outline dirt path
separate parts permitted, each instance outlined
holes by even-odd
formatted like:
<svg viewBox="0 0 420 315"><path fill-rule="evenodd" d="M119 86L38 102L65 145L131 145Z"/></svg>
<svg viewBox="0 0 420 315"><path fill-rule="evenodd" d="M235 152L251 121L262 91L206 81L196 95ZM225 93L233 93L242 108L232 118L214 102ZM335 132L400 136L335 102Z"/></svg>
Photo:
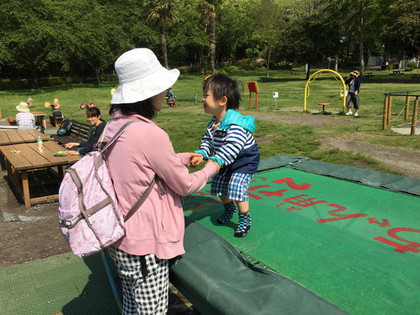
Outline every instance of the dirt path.
<svg viewBox="0 0 420 315"><path fill-rule="evenodd" d="M321 140L321 144L327 148L332 149L338 149L344 151L349 151L361 153L372 157L376 159L393 170L400 172L406 176L420 179L420 152L401 148L376 145L358 140L350 139L346 139L338 137L332 137L330 138L325 138Z"/></svg>
<svg viewBox="0 0 420 315"><path fill-rule="evenodd" d="M334 137L321 139L320 142L325 148L356 152L369 156L376 159L393 170L401 173L407 176L420 179L420 152L402 148L376 145L357 139L356 136L352 138ZM252 115L257 119L271 121L276 121L284 123L297 124L308 126L319 126L336 125L338 121L335 115L330 115L295 114L288 115L273 113L256 113ZM351 121L338 120L340 124L350 124Z"/></svg>

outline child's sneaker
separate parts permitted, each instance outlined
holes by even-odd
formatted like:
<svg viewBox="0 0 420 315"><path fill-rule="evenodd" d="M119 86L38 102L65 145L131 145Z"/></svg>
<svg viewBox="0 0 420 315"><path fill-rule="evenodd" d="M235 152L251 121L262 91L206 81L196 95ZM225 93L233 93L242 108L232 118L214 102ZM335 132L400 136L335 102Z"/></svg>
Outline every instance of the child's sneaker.
<svg viewBox="0 0 420 315"><path fill-rule="evenodd" d="M236 229L234 235L236 237L242 237L246 236L249 231L251 227L252 221L250 213L249 212L247 213L239 214L239 221Z"/></svg>
<svg viewBox="0 0 420 315"><path fill-rule="evenodd" d="M349 111L345 114L348 115L352 115L352 111Z"/></svg>
<svg viewBox="0 0 420 315"><path fill-rule="evenodd" d="M354 115L355 117L360 115L358 113L357 111Z"/></svg>
<svg viewBox="0 0 420 315"><path fill-rule="evenodd" d="M219 224L223 224L231 220L234 214L235 212L236 214L237 209L236 205L232 202L224 205L225 210L223 214L217 219L217 221Z"/></svg>

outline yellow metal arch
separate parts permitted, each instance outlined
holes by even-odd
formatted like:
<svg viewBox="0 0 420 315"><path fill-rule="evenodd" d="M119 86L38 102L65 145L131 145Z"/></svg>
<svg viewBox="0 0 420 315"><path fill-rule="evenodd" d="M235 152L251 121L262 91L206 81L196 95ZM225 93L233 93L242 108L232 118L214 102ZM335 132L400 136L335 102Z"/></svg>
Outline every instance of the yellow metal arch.
<svg viewBox="0 0 420 315"><path fill-rule="evenodd" d="M337 72L333 70L327 69L321 69L312 74L307 81L305 86L304 95L304 110L308 109L307 108L307 99L309 95L309 87L310 83L316 79L317 75L324 72L328 72L334 74L334 78L338 77L342 84L343 89L342 104L343 111L345 111L346 105L346 85L344 80L341 75Z"/></svg>

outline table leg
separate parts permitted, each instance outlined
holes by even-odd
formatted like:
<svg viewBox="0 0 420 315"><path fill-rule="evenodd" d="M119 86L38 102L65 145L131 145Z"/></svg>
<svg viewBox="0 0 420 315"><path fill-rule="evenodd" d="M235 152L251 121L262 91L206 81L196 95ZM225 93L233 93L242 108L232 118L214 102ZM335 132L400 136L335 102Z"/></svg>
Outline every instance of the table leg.
<svg viewBox="0 0 420 315"><path fill-rule="evenodd" d="M28 179L28 175L26 170L25 170L21 172L22 184L23 196L25 208L30 208L31 204L29 186Z"/></svg>
<svg viewBox="0 0 420 315"><path fill-rule="evenodd" d="M60 183L62 181L64 176L63 165L59 165L58 168L58 177Z"/></svg>
<svg viewBox="0 0 420 315"><path fill-rule="evenodd" d="M41 122L42 124L43 129L45 130L46 128L46 121L45 116L42 116Z"/></svg>

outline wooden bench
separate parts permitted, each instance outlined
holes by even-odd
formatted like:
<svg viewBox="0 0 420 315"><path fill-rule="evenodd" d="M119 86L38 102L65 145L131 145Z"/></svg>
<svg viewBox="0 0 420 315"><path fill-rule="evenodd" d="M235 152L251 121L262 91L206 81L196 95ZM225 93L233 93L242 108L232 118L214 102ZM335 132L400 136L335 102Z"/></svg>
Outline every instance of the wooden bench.
<svg viewBox="0 0 420 315"><path fill-rule="evenodd" d="M55 128L59 128L59 127L63 123L64 119L63 117L52 116L54 115L50 114L49 115L50 124Z"/></svg>
<svg viewBox="0 0 420 315"><path fill-rule="evenodd" d="M71 131L70 135L64 136L52 135L52 136L58 143L63 145L72 142L77 142L79 143L87 141L88 137L88 133L91 126L88 124L84 123L74 120L72 120L72 124Z"/></svg>
<svg viewBox="0 0 420 315"><path fill-rule="evenodd" d="M13 115L9 115L7 119L8 120L8 124L11 126L15 126L17 125L16 121L16 117Z"/></svg>
<svg viewBox="0 0 420 315"><path fill-rule="evenodd" d="M365 78L369 78L373 76L373 73L369 72L367 73L365 73L364 76Z"/></svg>
<svg viewBox="0 0 420 315"><path fill-rule="evenodd" d="M393 75L398 75L396 76L404 75L404 73L399 70L394 70L390 73L388 74Z"/></svg>

